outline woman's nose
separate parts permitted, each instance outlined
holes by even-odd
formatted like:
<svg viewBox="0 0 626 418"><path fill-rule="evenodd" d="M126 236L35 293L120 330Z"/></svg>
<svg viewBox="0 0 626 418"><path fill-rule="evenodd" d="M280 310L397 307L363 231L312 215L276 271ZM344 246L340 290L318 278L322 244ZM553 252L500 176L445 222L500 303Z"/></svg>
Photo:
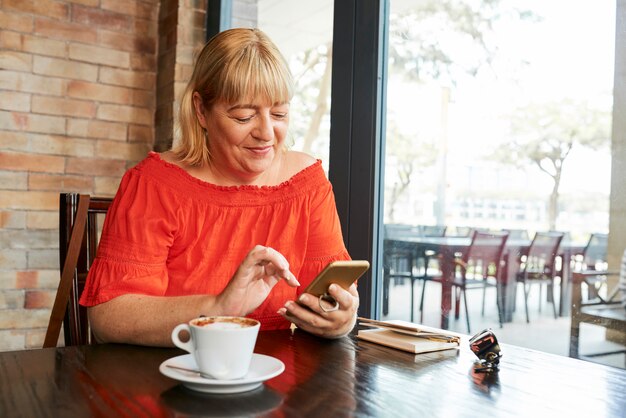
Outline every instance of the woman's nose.
<svg viewBox="0 0 626 418"><path fill-rule="evenodd" d="M257 139L268 142L274 140L274 129L271 118L268 114L267 116L264 115L257 118L257 124L253 132L253 136Z"/></svg>

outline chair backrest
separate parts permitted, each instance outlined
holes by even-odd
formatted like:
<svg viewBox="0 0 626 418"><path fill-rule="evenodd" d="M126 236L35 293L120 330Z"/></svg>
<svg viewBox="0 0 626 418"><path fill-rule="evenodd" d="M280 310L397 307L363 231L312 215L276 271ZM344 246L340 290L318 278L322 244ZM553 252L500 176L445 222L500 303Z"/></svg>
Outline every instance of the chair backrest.
<svg viewBox="0 0 626 418"><path fill-rule="evenodd" d="M556 270L555 265L559 247L564 237L564 232L548 231L550 232L537 232L534 237L530 245L527 256L522 269L523 273L529 273L540 274L551 277L555 276Z"/></svg>
<svg viewBox="0 0 626 418"><path fill-rule="evenodd" d="M596 233L592 233L583 252L583 269L596 270L596 265L606 263L607 257L608 234Z"/></svg>
<svg viewBox="0 0 626 418"><path fill-rule="evenodd" d="M61 271L61 276L44 343L44 347L51 347L56 346L62 322L64 328L65 346L90 344L92 340L88 322L86 308L80 306L78 302L84 287L88 271L95 258L103 218L111 205L112 199L93 197L84 194L68 193L62 193L60 197L59 214L59 251Z"/></svg>
<svg viewBox="0 0 626 418"><path fill-rule="evenodd" d="M509 234L507 231L489 232L474 230L472 234L472 240L469 249L463 256L463 260L468 269L475 275L479 275L483 278L489 276L499 278L499 274L502 257Z"/></svg>

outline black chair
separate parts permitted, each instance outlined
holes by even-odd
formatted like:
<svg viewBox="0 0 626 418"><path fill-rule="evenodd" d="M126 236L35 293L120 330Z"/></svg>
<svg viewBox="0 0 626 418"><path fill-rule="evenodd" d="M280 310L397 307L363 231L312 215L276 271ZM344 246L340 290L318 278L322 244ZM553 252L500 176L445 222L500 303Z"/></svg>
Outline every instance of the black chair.
<svg viewBox="0 0 626 418"><path fill-rule="evenodd" d="M463 299L468 333L471 333L468 304L466 291L478 288L483 290L482 312L484 316L486 291L488 287L500 288L501 282L501 275L502 257L508 236L508 232L486 232L474 230L472 234L472 240L468 249L460 258L455 260L456 271L451 284L456 289L455 304L455 319L459 318L461 296ZM441 275L424 280L422 291L420 307L423 315L423 304L427 281L442 283L444 279ZM503 322L503 314L501 304L497 296L496 301L500 326Z"/></svg>
<svg viewBox="0 0 626 418"><path fill-rule="evenodd" d="M416 281L425 279L428 275L434 259L434 253L430 251L418 251L416 246L410 242L410 238L423 237L444 236L446 230L445 226L394 224L384 224L383 256L383 314L387 315L389 311L389 293L392 280L397 281L410 280L410 321L413 322L414 318L413 308L415 296L414 285Z"/></svg>
<svg viewBox="0 0 626 418"><path fill-rule="evenodd" d="M414 246L410 243L402 240L417 235L419 231L418 227L404 224L384 224L384 230L383 253L383 314L387 315L389 311L389 296L391 279L397 280L408 279L411 281L411 289L413 289L413 283L416 278L414 265L416 257ZM410 296L413 300L413 291Z"/></svg>
<svg viewBox="0 0 626 418"><path fill-rule="evenodd" d="M88 271L95 258L103 218L111 205L112 199L106 198L91 197L85 194L65 193L60 195L59 219L59 248L61 275L45 338L43 347L53 347L57 345L62 324L64 331L65 346L91 344L94 340L89 328L86 309L79 305L78 301L83 290Z"/></svg>
<svg viewBox="0 0 626 418"><path fill-rule="evenodd" d="M539 298L539 307L541 311L541 291L543 284L547 284L550 291L552 291L552 297L547 297L553 306L554 318L557 319L557 312L555 300L553 296L557 271L556 263L559 247L564 236L563 232L554 232L537 232L534 237L526 254L526 258L520 265L520 270L516 276L516 281L524 285L524 292L525 310L527 323L529 323L528 300L531 285L538 284L540 289Z"/></svg>

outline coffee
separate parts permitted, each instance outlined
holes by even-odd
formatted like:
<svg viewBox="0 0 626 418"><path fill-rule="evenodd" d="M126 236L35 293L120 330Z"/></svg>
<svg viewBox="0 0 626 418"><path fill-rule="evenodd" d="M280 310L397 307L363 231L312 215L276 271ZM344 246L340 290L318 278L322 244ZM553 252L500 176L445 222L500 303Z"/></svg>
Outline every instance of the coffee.
<svg viewBox="0 0 626 418"><path fill-rule="evenodd" d="M248 318L240 317L202 317L191 321L191 324L201 327L206 327L208 326L215 329L234 329L238 328L251 327L256 325L257 321Z"/></svg>
<svg viewBox="0 0 626 418"><path fill-rule="evenodd" d="M176 346L191 353L194 357L198 368L203 373L222 380L242 378L248 373L260 324L258 320L242 317L213 316L196 318L187 323L176 326L172 332L172 340ZM190 334L190 339L186 341L181 341L178 334L184 330Z"/></svg>

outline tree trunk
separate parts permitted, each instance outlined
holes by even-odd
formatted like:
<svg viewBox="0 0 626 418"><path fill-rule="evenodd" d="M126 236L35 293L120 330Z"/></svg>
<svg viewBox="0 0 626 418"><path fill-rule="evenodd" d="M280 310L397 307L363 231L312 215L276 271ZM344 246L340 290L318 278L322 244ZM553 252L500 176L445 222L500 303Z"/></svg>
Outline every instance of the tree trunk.
<svg viewBox="0 0 626 418"><path fill-rule="evenodd" d="M331 83L332 57L332 47L329 46L327 52L327 57L325 70L321 81L318 95L316 108L311 118L311 122L304 139L303 148L303 152L308 153L312 153L312 143L317 138L322 119L327 110L327 99L330 93Z"/></svg>
<svg viewBox="0 0 626 418"><path fill-rule="evenodd" d="M550 195L549 202L549 213L548 211L549 226L550 230L556 230L556 222L558 214L558 205L559 191L562 167L556 167L556 173L553 177L553 182L554 180L552 191Z"/></svg>

